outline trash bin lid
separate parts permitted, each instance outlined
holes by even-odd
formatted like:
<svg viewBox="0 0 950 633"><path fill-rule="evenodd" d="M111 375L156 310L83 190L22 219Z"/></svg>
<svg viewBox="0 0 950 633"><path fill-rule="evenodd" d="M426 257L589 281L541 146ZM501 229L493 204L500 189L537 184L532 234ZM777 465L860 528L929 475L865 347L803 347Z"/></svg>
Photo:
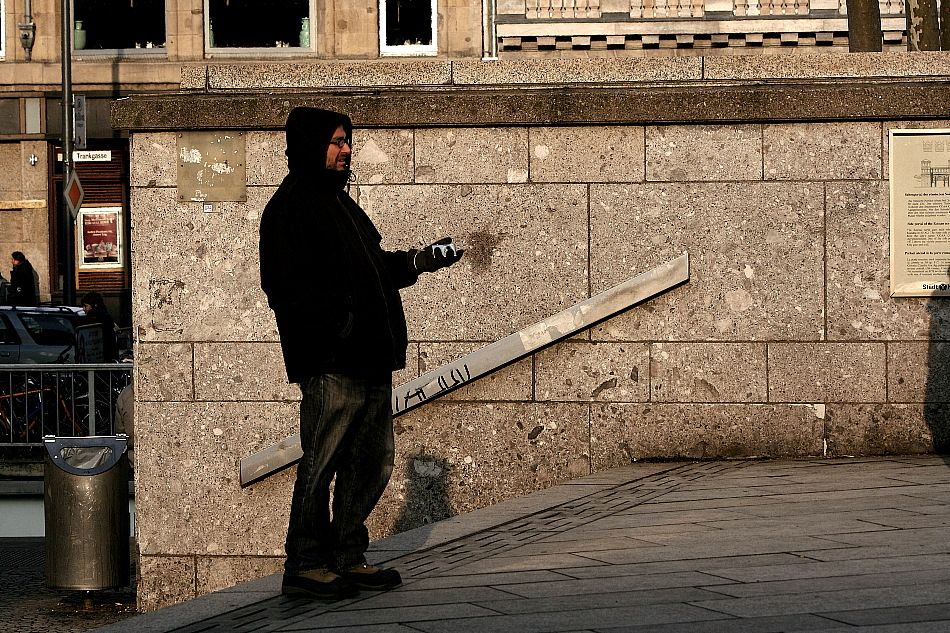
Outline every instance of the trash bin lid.
<svg viewBox="0 0 950 633"><path fill-rule="evenodd" d="M100 474L107 471L117 464L126 451L128 438L124 435L110 436L69 437L44 436L44 444L53 464L68 473L83 476L90 476Z"/></svg>

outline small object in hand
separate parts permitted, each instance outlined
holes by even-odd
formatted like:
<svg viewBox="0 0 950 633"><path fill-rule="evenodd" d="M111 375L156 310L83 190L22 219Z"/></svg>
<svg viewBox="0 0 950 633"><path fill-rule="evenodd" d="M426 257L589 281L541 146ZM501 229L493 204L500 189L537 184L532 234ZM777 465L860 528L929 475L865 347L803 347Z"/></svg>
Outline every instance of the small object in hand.
<svg viewBox="0 0 950 633"><path fill-rule="evenodd" d="M450 236L436 242L423 249L410 251L411 259L411 266L415 272L433 272L453 264L460 259L465 250L457 248Z"/></svg>

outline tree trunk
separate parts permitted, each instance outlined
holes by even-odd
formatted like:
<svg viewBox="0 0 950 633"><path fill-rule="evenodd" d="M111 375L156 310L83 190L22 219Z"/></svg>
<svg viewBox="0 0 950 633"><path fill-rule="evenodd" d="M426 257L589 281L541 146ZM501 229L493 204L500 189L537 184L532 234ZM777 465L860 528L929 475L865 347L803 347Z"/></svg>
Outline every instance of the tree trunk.
<svg viewBox="0 0 950 633"><path fill-rule="evenodd" d="M880 9L878 0L847 0L849 52L877 52L882 51L883 37L881 23ZM943 0L949 4L950 0Z"/></svg>
<svg viewBox="0 0 950 633"><path fill-rule="evenodd" d="M940 5L940 27L939 32L940 50L946 51L950 51L950 0L941 0Z"/></svg>
<svg viewBox="0 0 950 633"><path fill-rule="evenodd" d="M907 51L932 51L939 50L939 30L937 5L936 0L907 0L905 11L907 18Z"/></svg>

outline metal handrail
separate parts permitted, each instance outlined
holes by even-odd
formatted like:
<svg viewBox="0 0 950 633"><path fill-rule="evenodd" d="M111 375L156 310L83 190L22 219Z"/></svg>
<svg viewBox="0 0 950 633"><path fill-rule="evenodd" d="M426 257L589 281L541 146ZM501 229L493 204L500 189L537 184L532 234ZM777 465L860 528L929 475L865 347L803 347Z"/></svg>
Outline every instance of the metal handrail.
<svg viewBox="0 0 950 633"><path fill-rule="evenodd" d="M45 435L72 437L115 434L116 422L116 400L123 389L131 383L132 363L104 363L100 364L0 364L0 446L41 446Z"/></svg>

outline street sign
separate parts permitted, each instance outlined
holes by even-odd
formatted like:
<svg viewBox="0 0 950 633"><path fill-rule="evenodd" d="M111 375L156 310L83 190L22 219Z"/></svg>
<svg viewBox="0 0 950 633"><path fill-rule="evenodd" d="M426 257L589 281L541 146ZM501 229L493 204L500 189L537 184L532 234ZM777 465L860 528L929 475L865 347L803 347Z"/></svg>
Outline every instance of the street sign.
<svg viewBox="0 0 950 633"><path fill-rule="evenodd" d="M72 170L69 177L65 182L64 189L64 196L65 202L74 220L78 217L79 210L81 207L84 196L84 191L79 179L77 171Z"/></svg>
<svg viewBox="0 0 950 633"><path fill-rule="evenodd" d="M87 143L87 127L86 123L87 119L86 100L85 95L77 95L74 95L74 129L75 149L82 150L86 149Z"/></svg>
<svg viewBox="0 0 950 633"><path fill-rule="evenodd" d="M88 150L84 151L72 151L73 162L112 162L112 154L111 150ZM56 158L57 162L62 162L63 158L62 152L57 152Z"/></svg>

